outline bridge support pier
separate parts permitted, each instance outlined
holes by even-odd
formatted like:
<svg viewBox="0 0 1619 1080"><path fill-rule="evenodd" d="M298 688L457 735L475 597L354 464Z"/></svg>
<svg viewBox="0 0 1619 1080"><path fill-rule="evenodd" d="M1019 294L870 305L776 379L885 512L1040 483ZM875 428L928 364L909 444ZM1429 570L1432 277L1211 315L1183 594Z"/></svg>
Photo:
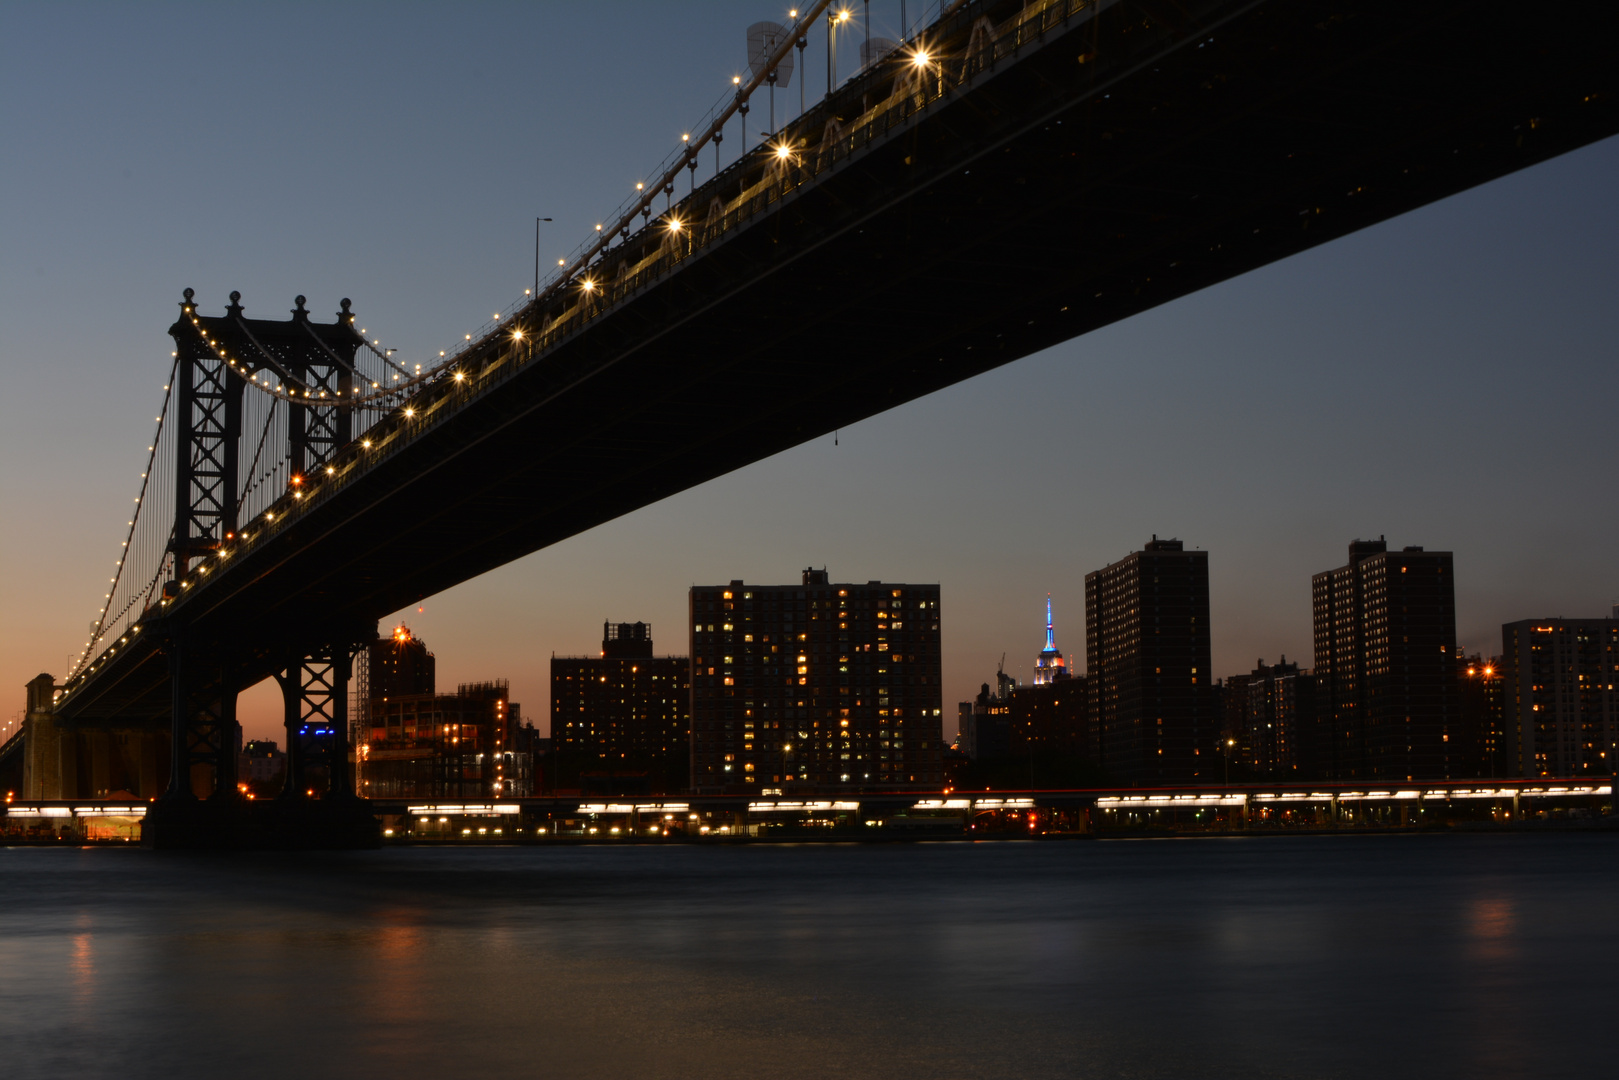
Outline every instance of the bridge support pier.
<svg viewBox="0 0 1619 1080"><path fill-rule="evenodd" d="M183 628L171 630L169 654L172 734L170 784L164 802L194 801L203 797L219 803L237 802L237 763L241 731L235 719L238 689L231 663L217 654L207 655L190 643Z"/></svg>
<svg viewBox="0 0 1619 1080"><path fill-rule="evenodd" d="M355 798L349 743L348 688L356 653L363 645L345 641L326 645L303 656L276 676L283 693L287 751L286 781L281 797L284 801L320 797L329 800L351 800Z"/></svg>
<svg viewBox="0 0 1619 1080"><path fill-rule="evenodd" d="M196 649L178 628L169 637L173 716L173 770L168 793L153 806L143 822L143 844L159 848L214 849L344 849L380 847L381 827L365 802L354 797L347 768L346 689L354 650L344 645L305 656L277 677L287 697L289 760L287 786L280 799L257 803L243 798L236 784L240 734L235 712L239 681L229 655ZM327 772L323 798L308 798L309 786L319 768Z"/></svg>

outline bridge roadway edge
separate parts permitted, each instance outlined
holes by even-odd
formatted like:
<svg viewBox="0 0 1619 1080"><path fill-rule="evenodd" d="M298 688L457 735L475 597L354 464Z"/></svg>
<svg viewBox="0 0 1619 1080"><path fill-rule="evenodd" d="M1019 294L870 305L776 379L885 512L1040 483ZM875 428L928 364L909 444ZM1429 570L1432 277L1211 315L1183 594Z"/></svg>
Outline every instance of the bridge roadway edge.
<svg viewBox="0 0 1619 1080"><path fill-rule="evenodd" d="M981 152L966 174L953 157L919 181L903 181L904 156L924 163L996 109L1041 91L1072 93L1055 52L1006 66L973 101L950 101L909 132L911 154L896 140L869 153L584 328L499 393L468 404L459 429L433 432L353 486L342 510L318 511L244 560L235 585L182 612L206 634L257 610L244 680L274 666L280 640L313 624L380 616L511 560L767 456L1031 353L1618 131L1612 75L1592 68L1610 13L1588 20L1577 43L1505 4L1429 8L1425 24L1378 36L1391 4L1247 5L1209 51L1186 39L1172 54L1187 62L1133 75L1129 100L1101 102L1084 92L1065 106L1068 131L1035 133L992 163ZM167 721L166 666L149 646L123 652L96 693L109 707L79 709L77 716ZM1365 40L1330 64L1320 61L1326 46L1289 57L1267 55L1287 18L1297 25L1359 10L1330 33L1361 33ZM771 256L782 238L822 220L829 236L786 261ZM871 211L858 198L874 178L906 193ZM1308 147L1309 170L1282 164L1281 143ZM1213 93L1228 98L1216 124L1196 104ZM1247 35L1250 46L1222 53L1226 40ZM561 371L567 390L541 384ZM1437 47L1434 35L1464 39Z"/></svg>

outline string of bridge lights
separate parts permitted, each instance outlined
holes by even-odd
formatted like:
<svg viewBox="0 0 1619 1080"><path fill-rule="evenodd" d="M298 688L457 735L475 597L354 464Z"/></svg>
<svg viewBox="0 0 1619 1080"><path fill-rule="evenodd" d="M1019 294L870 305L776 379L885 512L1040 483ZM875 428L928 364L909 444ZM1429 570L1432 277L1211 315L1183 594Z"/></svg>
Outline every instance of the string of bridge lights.
<svg viewBox="0 0 1619 1080"><path fill-rule="evenodd" d="M323 405L331 407L377 407L383 403L392 403L426 380L432 372L425 375L420 372L421 364L416 365L418 373L407 381L395 386L384 387L376 380L367 379L375 393L366 394L360 386L353 388L353 397L349 398L322 388L315 394L306 386L300 395L297 388L289 388L278 382L272 386L268 376L260 380L252 365L231 355L220 341L210 336L196 312L195 306L187 303L186 313L200 340L224 367L242 379L246 385L276 398L300 405ZM362 344L389 364L396 364L389 355L380 351L364 337L363 329L357 336Z"/></svg>
<svg viewBox="0 0 1619 1080"><path fill-rule="evenodd" d="M524 289L524 305L538 302L573 284L588 296L596 291L598 283L585 273L596 258L610 248L614 236L622 234L627 240L637 213L650 218L652 202L660 191L671 199L674 183L683 167L691 171L694 185L697 155L710 140L716 144L716 154L726 121L739 112L745 120L750 94L771 79L782 60L791 52L833 0L818 0L801 16L796 8L788 14L795 21L775 51L744 87L742 76L732 76L731 83L736 89L729 103L694 142L690 133L683 133L677 156L650 191L646 182L636 182L634 200L609 229L598 222L593 239L569 266L567 257L557 259L559 274L543 289ZM456 367L464 354L475 347L472 333L464 334L464 344L453 357L440 350L441 362L424 372L419 362L403 383L389 387L371 379L370 393L357 386L349 397L319 387L313 394L308 386L300 389L259 377L251 365L231 355L222 343L209 335L188 296L184 310L202 342L222 366L259 392L294 405L352 408L403 405L395 414L407 420L414 418L419 410L403 400L414 390L449 370L457 384L465 383L466 373ZM137 508L114 577L91 638L69 678L84 672L92 650L106 628L108 607L119 582L140 513ZM163 414L157 418L158 434L154 438L137 505L143 502L180 359L175 351L175 369L165 390ZM399 368L397 362L361 329L356 335L360 344L390 367ZM797 156L794 147L779 139L767 148L767 153L782 163ZM923 69L936 61L920 43L910 52L910 62ZM668 206L662 224L670 234L679 234L687 225ZM829 25L845 25L853 14L847 7L828 15ZM304 477L293 476L290 493L295 500L302 500ZM272 506L260 515L266 524L275 522L277 516ZM514 341L522 341L526 335L520 324L509 332ZM141 598L136 595L114 619L121 618ZM151 586L140 595L149 593L164 572L160 564ZM941 16L960 5L941 3ZM491 316L497 327L507 317L497 312ZM194 573L205 576L211 567L199 564ZM372 448L371 437L360 439L361 449ZM213 557L224 559L230 550L222 547ZM107 655L129 640L126 633ZM181 589L189 589L194 581L182 580ZM324 467L327 474L336 473L330 462ZM239 539L247 542L252 536L244 532ZM141 627L137 623L129 633L138 633Z"/></svg>
<svg viewBox="0 0 1619 1080"><path fill-rule="evenodd" d="M596 258L609 248L615 235L629 239L637 213L650 218L652 203L660 191L670 197L682 167L691 171L694 185L699 151L712 140L718 149L725 125L733 115L742 115L744 127L751 94L774 79L780 63L795 48L802 50L809 28L826 12L829 33L850 23L855 13L846 5L829 12L833 0L818 0L801 16L797 7L788 12L792 22L776 48L745 83L742 75L731 76L734 93L706 128L694 138L691 132L683 133L672 163L654 183L636 182L634 195L611 226L595 224L595 235L569 265L568 258L557 259L558 275L544 288L534 293L537 301L575 284L588 295L596 290L597 283L584 274ZM923 42L917 42L906 51L906 63L920 70L938 66L939 60ZM778 137L766 150L780 164L796 159L801 149ZM680 233L687 225L667 205L663 225L671 235ZM954 12L965 0L939 0L940 19ZM902 36L909 40L910 22L904 17L902 3ZM809 73L801 74L801 88Z"/></svg>
<svg viewBox="0 0 1619 1080"><path fill-rule="evenodd" d="M732 116L746 111L751 94L766 82L822 13L831 6L832 0L818 0L801 16L795 8L789 15L796 20L775 50L745 84L741 76L732 76L735 93L709 126L694 139L689 132L681 134L681 146L675 161L650 188L643 183L636 183L637 196L609 229L600 223L595 226L596 235L569 267L565 259L560 259L561 274L534 297L539 301L565 288L587 269L595 258L609 247L615 235L629 236L636 215L650 216L652 203L660 192L669 195L682 168L691 170L694 182L698 154L708 142L723 139L723 126ZM844 7L832 19L840 25L848 21L853 13ZM577 284L588 294L595 290L595 282L583 277ZM671 213L667 226L672 233L684 227Z"/></svg>
<svg viewBox="0 0 1619 1080"><path fill-rule="evenodd" d="M629 236L636 214L649 217L651 204L660 191L669 196L682 167L694 171L698 153L708 142L723 139L723 127L733 115L746 112L751 94L766 82L833 0L818 0L802 13L794 7L788 14L794 21L776 49L747 84L740 75L730 78L736 91L722 111L695 140L690 132L682 133L679 154L657 183L636 182L637 197L610 229L598 222L593 240L569 267L567 258L558 258L559 275L548 286L535 292L525 288L523 303L536 302L573 283L587 295L595 293L598 283L585 273L594 259L609 248L615 235ZM256 390L298 404L322 404L343 407L394 405L411 390L430 381L453 367L474 341L473 333L464 334L464 345L453 358L443 349L438 354L443 362L424 371L420 363L404 383L387 387L371 379L371 394L357 387L349 398L324 389L292 388L253 374L253 366L229 355L222 343L210 337L190 304L186 311L200 338L218 359ZM398 366L390 355L379 348L380 342L367 339L363 327L357 337L366 349L391 366ZM842 26L850 22L854 12L845 6L828 15L829 25ZM687 226L670 208L663 226L672 234L678 234ZM779 161L794 157L792 146L780 142L768 149ZM931 59L921 47L913 55L914 62L925 67ZM497 325L505 316L498 312L491 317ZM522 340L521 327L512 336ZM464 381L464 376L457 373L456 382Z"/></svg>
<svg viewBox="0 0 1619 1080"><path fill-rule="evenodd" d="M178 374L179 358L175 351L169 382L163 386L164 395L159 414L155 419L156 427L152 443L148 448L148 459L145 470L141 474L142 481L139 493L135 498L136 510L128 524L128 531L122 545L122 550L115 564L115 572L90 636L79 659L66 678L71 678L87 664L96 642L100 640L107 624L107 612L122 576L145 496L153 473L164 422ZM114 623L123 617L142 595L149 595L152 585L141 593L135 595L113 619ZM161 564L154 578L154 583L162 572Z"/></svg>

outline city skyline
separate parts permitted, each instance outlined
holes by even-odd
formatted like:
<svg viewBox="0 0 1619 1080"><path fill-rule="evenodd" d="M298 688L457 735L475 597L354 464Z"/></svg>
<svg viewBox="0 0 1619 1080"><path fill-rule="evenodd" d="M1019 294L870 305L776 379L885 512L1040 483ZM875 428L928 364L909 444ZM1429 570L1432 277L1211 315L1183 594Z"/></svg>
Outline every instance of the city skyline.
<svg viewBox="0 0 1619 1080"><path fill-rule="evenodd" d="M704 580L782 580L803 565L827 565L836 579L940 581L945 705L971 698L1003 652L1020 681L1030 681L1048 592L1067 656L1079 655L1083 574L1123 557L1152 532L1209 552L1214 677L1249 670L1253 656L1310 656L1309 580L1354 538L1381 535L1456 553L1458 643L1466 653L1498 653L1503 622L1606 614L1619 591L1610 549L1619 512L1596 497L1610 482L1586 443L1610 424L1619 225L1606 197L1619 173L1619 147L1610 139L1101 330L677 495L395 614L435 642L446 684L510 677L514 700L545 702L549 655L582 651L602 618L674 626L690 586ZM310 65L294 78L270 60L306 29L265 20L245 47L232 15L188 10L173 20L110 11L90 26L52 9L9 13L3 100L8 155L0 353L13 388L3 407L8 515L0 541L9 563L31 571L8 582L3 674L16 689L43 670L60 678L96 607L92 566L111 565L150 431L133 403L158 405L170 344L163 333L187 285L210 314L237 288L254 317L278 318L297 293L328 314L343 295L407 357L431 357L519 294L531 276L533 216L557 217L546 243L564 253L646 172L744 64L743 30L766 6L713 6L695 23L650 6L618 38L626 54L622 81L565 110L526 107L569 98L593 73L565 42L603 29L605 16L565 8L522 13L505 43L464 17L418 11L378 25L356 8L336 14L335 40L365 40L417 73L403 104L343 71L337 44L297 37ZM294 153L250 169L217 161L203 132L233 129L307 145L309 154L394 162L396 168L314 176ZM40 67L70 34L83 61L123 80L125 96L109 103L88 84L60 84ZM246 56L228 99L210 99L184 63L229 45ZM240 702L247 737L277 736L281 703L263 684ZM475 86L436 73L491 48L502 57ZM500 148L493 179L459 168L467 146ZM541 59L498 52L538 40ZM718 518L734 522L721 544L705 525Z"/></svg>
<svg viewBox="0 0 1619 1080"><path fill-rule="evenodd" d="M6 1079L140 1075L814 1078L1519 1076L1596 1071L1619 951L1619 565L1611 447L1619 398L1619 5L1391 4L1365 0L866 0L447 4L443 2L0 4L0 684L0 938Z"/></svg>

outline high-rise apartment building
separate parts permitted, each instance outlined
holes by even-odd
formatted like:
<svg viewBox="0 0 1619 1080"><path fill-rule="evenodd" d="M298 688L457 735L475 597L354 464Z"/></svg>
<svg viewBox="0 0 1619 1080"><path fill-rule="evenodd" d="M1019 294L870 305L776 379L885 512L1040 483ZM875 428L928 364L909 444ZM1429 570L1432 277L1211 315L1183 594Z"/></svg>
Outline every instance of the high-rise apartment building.
<svg viewBox="0 0 1619 1080"><path fill-rule="evenodd" d="M1206 781L1220 777L1220 760L1214 750L1218 727L1211 696L1208 565L1206 551L1185 551L1181 541L1154 538L1143 549L1086 576L1086 655L1100 745L1101 765L1116 781L1148 784Z"/></svg>
<svg viewBox="0 0 1619 1080"><path fill-rule="evenodd" d="M836 791L937 788L943 783L939 586L872 582L861 584L831 584L825 571L811 569L794 586L757 586L734 580L727 585L694 587L690 592L692 737L691 776L695 792Z"/></svg>
<svg viewBox="0 0 1619 1080"><path fill-rule="evenodd" d="M1410 547L1391 553L1382 538L1350 543L1348 565L1313 576L1315 669L1324 734L1324 772L1336 779L1402 780L1460 778L1475 774L1462 735L1456 665L1453 554Z"/></svg>
<svg viewBox="0 0 1619 1080"><path fill-rule="evenodd" d="M685 656L654 656L651 626L645 622L609 624L604 623L600 656L551 657L551 760L561 785L589 787L592 774L646 774L647 787L663 793L685 789L690 751L690 659Z"/></svg>
<svg viewBox="0 0 1619 1080"><path fill-rule="evenodd" d="M1619 719L1619 619L1558 619L1516 621L1503 625L1502 696L1507 728L1516 733L1519 775L1564 778L1613 775Z"/></svg>

